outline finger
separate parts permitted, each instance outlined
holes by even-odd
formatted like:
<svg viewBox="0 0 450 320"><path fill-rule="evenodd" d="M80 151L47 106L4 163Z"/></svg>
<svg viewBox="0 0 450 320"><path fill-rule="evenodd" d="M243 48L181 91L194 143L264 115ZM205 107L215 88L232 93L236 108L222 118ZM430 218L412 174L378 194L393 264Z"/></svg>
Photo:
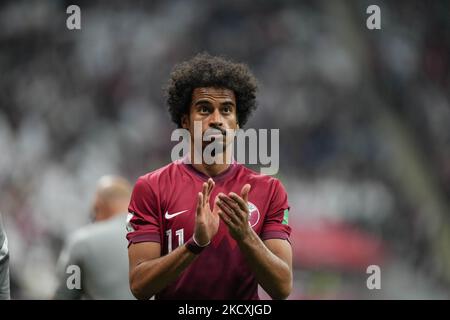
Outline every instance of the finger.
<svg viewBox="0 0 450 320"><path fill-rule="evenodd" d="M215 184L212 178L209 178L208 181L208 189L207 193L208 201Z"/></svg>
<svg viewBox="0 0 450 320"><path fill-rule="evenodd" d="M228 229L234 229L235 227L231 221L231 219L223 212L219 210L218 212L219 216L221 219L227 225Z"/></svg>
<svg viewBox="0 0 450 320"><path fill-rule="evenodd" d="M205 183L203 183L202 190L203 197L201 198L203 199L202 206L204 206L206 202L207 198L207 193L208 185L205 181Z"/></svg>
<svg viewBox="0 0 450 320"><path fill-rule="evenodd" d="M248 213L248 206L247 202L246 202L240 197L236 194L232 192L231 192L229 196L233 200L239 205L240 209L247 213Z"/></svg>
<svg viewBox="0 0 450 320"><path fill-rule="evenodd" d="M248 195L251 188L251 185L249 184L245 184L242 189L241 192L241 196L242 198L245 202L246 204L248 201Z"/></svg>
<svg viewBox="0 0 450 320"><path fill-rule="evenodd" d="M203 195L200 191L198 194L197 205L196 211L197 215L200 215L202 211L203 203Z"/></svg>
<svg viewBox="0 0 450 320"><path fill-rule="evenodd" d="M229 197L223 194L219 194L219 199L227 204L227 205L234 213L238 218L242 220L244 219L246 215L246 211L241 209L237 202Z"/></svg>
<svg viewBox="0 0 450 320"><path fill-rule="evenodd" d="M214 205L212 210L211 211L212 214L217 215L219 210L220 210L217 204L217 201L219 201L219 198L217 194L214 200Z"/></svg>
<svg viewBox="0 0 450 320"><path fill-rule="evenodd" d="M236 215L231 208L229 208L227 204L222 201L219 200L217 203L218 207L220 208L222 212L226 214L233 224L239 224L240 222L239 218Z"/></svg>

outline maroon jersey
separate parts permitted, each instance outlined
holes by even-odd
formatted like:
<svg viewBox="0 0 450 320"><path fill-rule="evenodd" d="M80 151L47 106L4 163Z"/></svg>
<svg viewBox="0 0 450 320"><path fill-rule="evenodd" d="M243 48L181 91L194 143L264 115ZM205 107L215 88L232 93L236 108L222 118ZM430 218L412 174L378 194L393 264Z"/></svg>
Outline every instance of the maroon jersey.
<svg viewBox="0 0 450 320"><path fill-rule="evenodd" d="M198 192L202 191L202 185L209 177L198 171L191 165L179 160L164 167L140 177L136 182L129 207L128 230L127 238L129 243L150 242L161 242L161 255L165 255L183 244L193 236ZM224 222L220 221L218 232L210 243L199 255L180 275L177 279L156 295L156 299L259 299L256 279L235 241L230 235ZM289 240L290 228L287 224L287 216L289 208L287 195L281 183L276 179L269 176L259 174L235 162L221 174L213 178L215 185L210 197L210 206L212 211L216 195L221 192L225 193L234 192L238 195L246 183L251 185L248 200L250 214L249 223L262 240L275 238Z"/></svg>

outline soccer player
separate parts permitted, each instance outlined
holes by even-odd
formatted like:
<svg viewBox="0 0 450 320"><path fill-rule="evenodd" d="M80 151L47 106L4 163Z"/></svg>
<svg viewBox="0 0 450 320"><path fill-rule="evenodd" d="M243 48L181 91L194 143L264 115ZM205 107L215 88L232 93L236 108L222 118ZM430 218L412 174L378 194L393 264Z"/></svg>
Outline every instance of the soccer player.
<svg viewBox="0 0 450 320"><path fill-rule="evenodd" d="M156 299L258 299L258 283L273 299L286 299L292 290L292 252L289 240L290 228L287 224L289 206L286 192L279 180L255 172L236 162L206 164L203 158L200 163L193 162L194 153L200 153L209 143L201 143L202 150L197 150L192 140L190 155L140 177L136 182L129 207L128 228L130 276L130 286L135 297L139 299L150 299L154 294ZM187 129L194 140L194 122L200 121L203 135L209 135L211 139L221 137L210 133L210 128L218 129L222 135L228 130L236 130L245 124L249 115L255 108L256 80L245 65L205 54L201 54L175 67L167 89L169 111L174 122L181 128ZM224 143L222 153L226 153L229 143Z"/></svg>
<svg viewBox="0 0 450 320"><path fill-rule="evenodd" d="M9 270L9 259L8 244L5 232L4 233L0 214L0 300L9 300L10 298Z"/></svg>
<svg viewBox="0 0 450 320"><path fill-rule="evenodd" d="M128 282L128 270L127 245L125 237L125 229L127 209L132 189L128 181L123 178L114 176L103 176L98 183L93 207L94 215L94 224L83 227L70 236L60 256L58 263L58 270L59 284L53 299L103 299L113 300L133 299Z"/></svg>

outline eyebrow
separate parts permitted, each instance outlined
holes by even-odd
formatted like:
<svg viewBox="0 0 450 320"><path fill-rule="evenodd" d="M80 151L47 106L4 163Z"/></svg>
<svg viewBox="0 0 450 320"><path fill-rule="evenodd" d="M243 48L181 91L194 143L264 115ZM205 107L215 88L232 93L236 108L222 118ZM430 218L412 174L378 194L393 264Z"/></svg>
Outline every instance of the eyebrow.
<svg viewBox="0 0 450 320"><path fill-rule="evenodd" d="M202 104L211 104L211 102L209 100L205 99L201 99L195 102L195 106ZM233 106L236 104L233 101L229 100L222 102L221 105L229 105Z"/></svg>
<svg viewBox="0 0 450 320"><path fill-rule="evenodd" d="M236 104L234 102L230 101L226 101L222 103L220 104L222 105L233 106Z"/></svg>
<svg viewBox="0 0 450 320"><path fill-rule="evenodd" d="M195 103L195 105L204 104L204 103L208 104L212 104L211 103L209 100L205 99L199 99L201 100L197 100Z"/></svg>

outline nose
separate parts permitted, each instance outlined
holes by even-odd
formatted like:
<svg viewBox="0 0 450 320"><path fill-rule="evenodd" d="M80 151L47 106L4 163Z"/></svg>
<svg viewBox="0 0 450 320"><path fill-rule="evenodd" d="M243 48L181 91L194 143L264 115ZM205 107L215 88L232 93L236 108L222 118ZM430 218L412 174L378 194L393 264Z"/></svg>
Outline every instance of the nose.
<svg viewBox="0 0 450 320"><path fill-rule="evenodd" d="M212 114L211 113L209 125L211 127L221 127L223 126L222 117L219 110L217 109L216 108Z"/></svg>

